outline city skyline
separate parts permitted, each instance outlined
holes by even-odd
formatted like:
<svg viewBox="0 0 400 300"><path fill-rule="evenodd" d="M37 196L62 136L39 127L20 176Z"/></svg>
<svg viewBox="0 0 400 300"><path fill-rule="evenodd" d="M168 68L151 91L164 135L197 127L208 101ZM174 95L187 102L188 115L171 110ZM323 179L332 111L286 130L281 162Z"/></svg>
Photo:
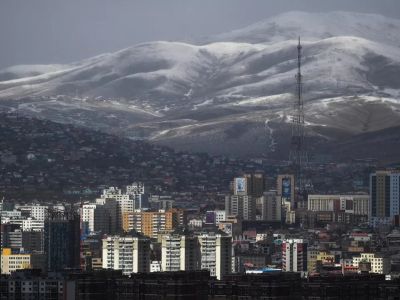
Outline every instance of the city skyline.
<svg viewBox="0 0 400 300"><path fill-rule="evenodd" d="M318 1L226 0L147 0L24 1L17 0L0 3L0 229L0 299L48 299L52 300L107 299L179 299L183 300L242 299L398 299L400 294L400 84L400 3L393 0Z"/></svg>

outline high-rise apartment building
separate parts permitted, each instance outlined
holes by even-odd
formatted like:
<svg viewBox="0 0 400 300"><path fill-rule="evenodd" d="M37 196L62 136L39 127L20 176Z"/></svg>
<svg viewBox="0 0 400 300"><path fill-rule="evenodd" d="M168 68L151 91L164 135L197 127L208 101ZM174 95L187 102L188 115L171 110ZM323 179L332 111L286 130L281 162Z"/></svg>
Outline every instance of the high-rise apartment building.
<svg viewBox="0 0 400 300"><path fill-rule="evenodd" d="M287 206L291 205L289 206L292 211L295 207L295 180L294 175L284 174L280 175L278 175L277 180L277 196L281 198L283 204Z"/></svg>
<svg viewBox="0 0 400 300"><path fill-rule="evenodd" d="M250 195L227 195L225 198L225 212L227 216L230 215L239 216L243 220L256 220L256 198Z"/></svg>
<svg viewBox="0 0 400 300"><path fill-rule="evenodd" d="M81 212L81 216L82 222L86 223L89 231L92 232L95 230L94 227L95 220L94 213L96 208L96 204L94 203L89 203L91 204L86 204L82 205Z"/></svg>
<svg viewBox="0 0 400 300"><path fill-rule="evenodd" d="M241 177L235 177L232 183L233 195L226 195L225 200L225 216L231 215L238 216L243 220L256 220L256 202L258 197L261 197L265 189L265 179L263 174L246 174Z"/></svg>
<svg viewBox="0 0 400 300"><path fill-rule="evenodd" d="M126 187L126 194L130 195L134 202L134 208L137 209L141 209L148 208L149 206L148 196L145 192L145 187L143 183L141 182L135 182Z"/></svg>
<svg viewBox="0 0 400 300"><path fill-rule="evenodd" d="M282 244L282 270L286 272L303 272L307 271L307 241L300 239L285 239Z"/></svg>
<svg viewBox="0 0 400 300"><path fill-rule="evenodd" d="M48 213L48 206L38 205L32 205L31 208L30 216L35 219L38 220L44 221L47 217Z"/></svg>
<svg viewBox="0 0 400 300"><path fill-rule="evenodd" d="M89 232L99 231L105 234L114 234L117 232L118 228L117 224L118 222L119 209L118 205L117 200L110 198L101 200L95 203L90 203L82 205L81 214L82 222L86 224Z"/></svg>
<svg viewBox="0 0 400 300"><path fill-rule="evenodd" d="M391 224L396 221L399 222L399 218L400 212L399 213L400 201L400 172L388 171L378 171L375 173L370 175L370 202L369 209L370 215L369 220L372 225L383 224Z"/></svg>
<svg viewBox="0 0 400 300"><path fill-rule="evenodd" d="M177 234L168 234L162 236L162 240L161 244L162 250L162 271L185 271L200 270L200 249L199 245L198 238L194 236Z"/></svg>
<svg viewBox="0 0 400 300"><path fill-rule="evenodd" d="M241 177L238 177L234 178L233 185L233 191L234 195L249 195L255 197L261 197L262 195L265 190L265 179L264 174L260 173L257 173L253 174L245 174Z"/></svg>
<svg viewBox="0 0 400 300"><path fill-rule="evenodd" d="M25 231L43 231L44 227L44 220L37 220L33 218L29 217L30 218L23 219L22 222L22 230Z"/></svg>
<svg viewBox="0 0 400 300"><path fill-rule="evenodd" d="M263 194L265 190L265 179L264 174L260 173L256 173L254 174L245 174L244 177L247 178L248 182L248 194L254 197L261 197Z"/></svg>
<svg viewBox="0 0 400 300"><path fill-rule="evenodd" d="M139 235L119 236L108 236L102 240L102 264L104 269L110 269L121 270L123 274L128 275L132 273L146 273L150 271L150 240L138 234Z"/></svg>
<svg viewBox="0 0 400 300"><path fill-rule="evenodd" d="M178 226L184 224L181 222L185 222L185 211L178 209L172 209L167 211L162 210L156 211L148 211L125 213L123 217L123 229L127 232L135 230L149 237L156 238L159 233L164 232L169 232L173 230Z"/></svg>
<svg viewBox="0 0 400 300"><path fill-rule="evenodd" d="M118 230L122 229L123 221L123 216L125 213L129 213L134 212L135 208L135 203L131 196L127 194L122 193L122 190L114 187L110 187L110 188L103 190L103 192L100 198L96 199L96 203L101 204L105 204L107 199L112 199L116 200L118 209L117 220L117 226Z"/></svg>
<svg viewBox="0 0 400 300"><path fill-rule="evenodd" d="M279 222L282 220L282 205L281 198L277 196L277 192L275 191L269 191L264 193L262 197L260 198L261 202L261 219L266 221Z"/></svg>
<svg viewBox="0 0 400 300"><path fill-rule="evenodd" d="M49 271L59 271L68 268L80 268L80 217L76 214L72 212L49 212L48 218L45 222L44 233L44 250L46 254L47 262L47 267Z"/></svg>
<svg viewBox="0 0 400 300"><path fill-rule="evenodd" d="M308 195L308 210L313 211L318 211L343 212L356 215L369 215L369 209L370 195Z"/></svg>
<svg viewBox="0 0 400 300"><path fill-rule="evenodd" d="M126 193L130 195L143 194L145 194L145 187L143 183L141 182L134 182L130 185L126 186Z"/></svg>
<svg viewBox="0 0 400 300"><path fill-rule="evenodd" d="M181 254L181 235L176 235L171 234L171 235L162 235L161 248L162 248L161 255L161 267L162 271L179 271L181 267L181 260L180 262Z"/></svg>
<svg viewBox="0 0 400 300"><path fill-rule="evenodd" d="M201 233L198 238L200 244L201 262L201 269L205 269L209 270L211 276L216 276L217 279L222 279L224 275L231 273L232 265L232 243L231 236L226 235L212 232L208 232L206 233Z"/></svg>

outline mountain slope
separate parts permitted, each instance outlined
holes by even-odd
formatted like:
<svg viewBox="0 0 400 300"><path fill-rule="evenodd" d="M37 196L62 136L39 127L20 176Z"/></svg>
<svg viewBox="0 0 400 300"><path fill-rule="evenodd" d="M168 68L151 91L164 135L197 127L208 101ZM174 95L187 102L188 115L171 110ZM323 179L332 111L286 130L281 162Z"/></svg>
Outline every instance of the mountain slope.
<svg viewBox="0 0 400 300"><path fill-rule="evenodd" d="M256 45L237 43L216 43L204 46L195 46L181 43L161 42L143 44L94 60L84 61L65 69L32 77L0 82L0 97L7 97L63 95L114 98L134 100L138 97L141 103L148 101L150 106L161 109L166 103L192 106L213 98L220 102L227 98L232 99L280 94L291 90L296 66L296 55L295 41L286 41L270 45ZM304 52L303 72L307 88L318 95L323 90L338 90L338 84L358 88L364 92L373 91L375 87L399 89L400 83L392 77L400 70L400 48L386 46L357 37L335 37L313 42L303 42Z"/></svg>
<svg viewBox="0 0 400 300"><path fill-rule="evenodd" d="M218 35L209 40L214 41L222 41L257 43L273 43L286 40L295 39L299 36L306 40L318 40L338 36L354 36L393 46L400 46L400 20L386 17L380 15L338 11L337 12L319 13L295 12L282 13L277 16L258 22L247 27Z"/></svg>
<svg viewBox="0 0 400 300"><path fill-rule="evenodd" d="M290 120L297 67L297 34L302 33L303 56L302 64L307 132L315 142L316 152L335 141L340 142L368 133L368 137L383 130L400 126L400 49L399 45L400 21L379 16L339 12L324 14L313 14L294 12L281 15L242 29L214 37L211 43L199 45L173 42L156 42L141 44L114 53L102 55L33 76L20 78L16 75L10 80L0 81L0 107L64 123L72 123L136 139L146 139L180 149L226 154L259 156L265 155L279 159L287 158L290 130Z"/></svg>

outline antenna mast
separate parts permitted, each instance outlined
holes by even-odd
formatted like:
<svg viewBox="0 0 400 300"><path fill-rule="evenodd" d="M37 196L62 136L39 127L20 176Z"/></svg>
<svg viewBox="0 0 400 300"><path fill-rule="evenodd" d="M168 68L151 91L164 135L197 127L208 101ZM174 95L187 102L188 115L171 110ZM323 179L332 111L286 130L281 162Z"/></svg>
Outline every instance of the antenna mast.
<svg viewBox="0 0 400 300"><path fill-rule="evenodd" d="M296 97L294 103L292 119L292 132L290 150L289 160L291 161L292 168L294 172L295 177L297 194L298 196L302 195L306 188L304 176L304 167L307 162L307 153L305 147L305 136L304 131L305 123L304 119L303 90L302 77L301 70L302 48L299 36L297 50L297 59L296 90Z"/></svg>

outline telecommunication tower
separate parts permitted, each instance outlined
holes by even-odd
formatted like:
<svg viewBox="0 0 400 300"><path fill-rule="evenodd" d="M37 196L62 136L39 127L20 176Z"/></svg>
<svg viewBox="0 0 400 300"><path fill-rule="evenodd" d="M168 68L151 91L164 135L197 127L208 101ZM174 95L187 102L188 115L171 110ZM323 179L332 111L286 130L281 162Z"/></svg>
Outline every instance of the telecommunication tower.
<svg viewBox="0 0 400 300"><path fill-rule="evenodd" d="M307 163L307 154L305 142L305 122L304 117L303 92L302 75L301 70L302 48L299 36L297 50L297 57L296 92L292 116L292 130L289 160L290 160L295 177L297 194L302 195L306 189L306 182L304 176L304 168Z"/></svg>

